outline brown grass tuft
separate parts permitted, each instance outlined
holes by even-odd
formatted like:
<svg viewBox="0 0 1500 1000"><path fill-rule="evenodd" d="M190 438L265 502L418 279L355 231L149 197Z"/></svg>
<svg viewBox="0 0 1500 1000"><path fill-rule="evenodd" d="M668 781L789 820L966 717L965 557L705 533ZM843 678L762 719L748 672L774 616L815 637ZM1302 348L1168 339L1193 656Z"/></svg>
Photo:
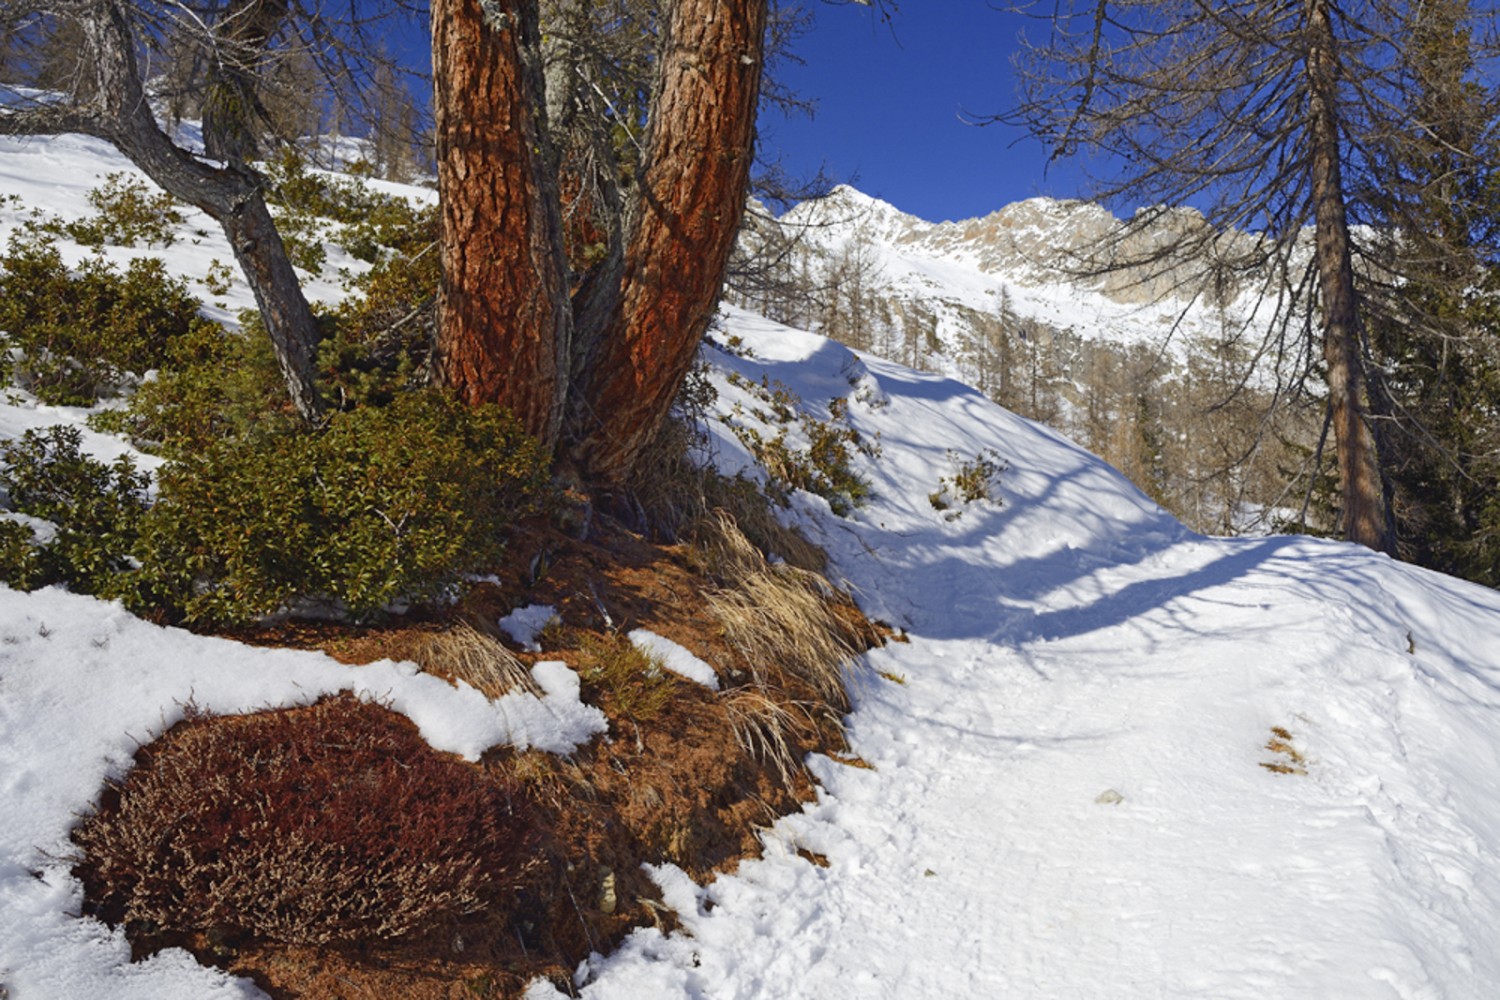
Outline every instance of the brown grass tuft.
<svg viewBox="0 0 1500 1000"><path fill-rule="evenodd" d="M849 709L845 685L857 650L865 648L846 621L833 610L838 595L822 576L785 564L771 565L728 515L719 510L701 525L694 546L714 575L725 581L725 585L705 595L711 612L722 626L727 642L744 658L757 685L763 687L772 682L772 668L779 668L809 685L821 701L840 714Z"/></svg>
<svg viewBox="0 0 1500 1000"><path fill-rule="evenodd" d="M594 686L604 698L606 711L638 721L648 720L658 715L680 690L678 677L661 665L660 660L638 648L626 636L611 633L601 637L587 636L581 643L582 663L579 672L584 682Z"/></svg>
<svg viewBox="0 0 1500 1000"><path fill-rule="evenodd" d="M505 647L498 639L481 631L467 623L461 622L442 631L427 633L414 643L409 653L410 658L426 672L453 682L462 680L493 701L512 691L524 691L540 696L542 692L525 664Z"/></svg>
<svg viewBox="0 0 1500 1000"><path fill-rule="evenodd" d="M1270 730L1272 734L1271 739L1265 744L1264 749L1280 755L1281 759L1270 762L1261 762L1260 766L1274 773L1301 775L1307 775L1306 765L1307 761L1305 755L1292 744L1293 737L1290 731L1280 726L1272 726Z"/></svg>
<svg viewBox="0 0 1500 1000"><path fill-rule="evenodd" d="M731 689L720 696L739 747L748 754L775 769L785 789L795 790L797 779L804 771L799 742L811 733L815 738L817 726L800 705L792 704L790 708L760 689L753 687Z"/></svg>
<svg viewBox="0 0 1500 1000"><path fill-rule="evenodd" d="M691 427L681 419L669 422L637 464L630 487L650 532L665 541L695 543L704 523L718 516L728 516L756 547L796 567L820 574L826 568L826 557L821 548L806 539L801 532L782 523L774 514L773 505L756 484L742 477L727 478L708 466L696 463L691 455L695 441Z"/></svg>

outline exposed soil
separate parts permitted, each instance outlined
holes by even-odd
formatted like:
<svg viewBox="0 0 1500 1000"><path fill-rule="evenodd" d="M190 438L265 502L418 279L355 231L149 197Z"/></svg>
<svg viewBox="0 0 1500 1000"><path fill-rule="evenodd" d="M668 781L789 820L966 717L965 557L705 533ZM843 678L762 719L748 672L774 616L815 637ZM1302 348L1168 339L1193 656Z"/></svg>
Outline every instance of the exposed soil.
<svg viewBox="0 0 1500 1000"><path fill-rule="evenodd" d="M607 952L635 927L672 921L641 864L672 862L700 881L759 852L758 831L811 797L813 786L799 762L811 751L847 759L836 711L805 680L761 663L756 671L728 643L704 596L723 583L696 571L693 553L683 545L657 545L609 522L582 542L545 524L525 533L496 582L477 585L460 605L419 619L363 628L315 623L289 623L234 637L262 644L321 649L349 664L412 656L433 636L463 623L498 637L495 620L521 604L551 604L564 625L544 632L542 653L513 652L524 662L563 659L584 677L583 697L609 716L610 731L568 757L501 748L473 766L524 789L538 847L519 878L520 888L481 914L393 942L343 947L302 947L199 933L132 937L138 954L170 944L187 945L200 959L253 979L275 998L516 998L529 980L542 974L568 993L574 968L592 952ZM721 693L665 674L651 676L605 671L601 664L626 631L645 627L692 650L720 674ZM746 750L745 716L733 708L754 673L760 676L754 690L785 710L781 731L794 766L787 772L767 753ZM848 601L834 597L845 641L857 649L879 644L884 638Z"/></svg>

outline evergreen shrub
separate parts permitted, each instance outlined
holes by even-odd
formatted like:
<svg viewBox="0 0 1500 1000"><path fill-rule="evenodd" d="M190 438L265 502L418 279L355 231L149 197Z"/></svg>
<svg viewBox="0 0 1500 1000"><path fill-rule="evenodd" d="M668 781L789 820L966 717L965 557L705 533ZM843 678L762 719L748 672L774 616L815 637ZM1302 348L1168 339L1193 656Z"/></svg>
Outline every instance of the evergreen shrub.
<svg viewBox="0 0 1500 1000"><path fill-rule="evenodd" d="M171 342L212 324L198 314L200 302L188 292L186 283L169 275L160 259L139 257L122 271L102 257L88 258L73 272L65 265L50 236L34 231L13 233L0 260L0 328L4 345L14 352L5 365L7 380L32 392L44 402L57 405L89 405L116 392L132 374L138 376L165 363Z"/></svg>
<svg viewBox="0 0 1500 1000"><path fill-rule="evenodd" d="M340 409L370 403L382 406L398 392L425 381L434 327L434 307L440 278L439 259L435 253L411 257L393 253L381 259L370 270L346 283L348 294L329 318L327 334L319 347L319 374L325 396Z"/></svg>
<svg viewBox="0 0 1500 1000"><path fill-rule="evenodd" d="M546 505L548 478L547 454L507 412L491 406L468 407L447 394L432 390L401 394L387 407L363 407L333 415L323 431L280 434L252 442L227 440L165 467L159 477L159 498L143 526L138 601L194 621L241 623L315 601L360 620L376 616L393 606L437 600L466 574L491 568L501 554L510 524Z"/></svg>
<svg viewBox="0 0 1500 1000"><path fill-rule="evenodd" d="M112 173L106 177L104 185L89 192L87 197L96 214L85 219L62 225L62 232L80 244L99 247L108 244L131 248L141 243L169 246L176 240L176 229L185 224L186 218L175 200L169 195L123 173Z"/></svg>
<svg viewBox="0 0 1500 1000"><path fill-rule="evenodd" d="M10 510L50 523L53 530L38 534L32 526L15 519L0 522L0 580L24 591L52 583L63 583L76 592L114 596L122 573L131 568L130 559L148 503L148 477L137 470L127 456L109 465L81 453L81 433L76 427L56 426L43 431L29 430L19 438L0 442L0 487L6 491Z"/></svg>
<svg viewBox="0 0 1500 1000"><path fill-rule="evenodd" d="M241 315L241 331L229 331L215 324L203 324L169 343L158 375L140 384L124 407L96 412L89 417L89 424L102 432L126 434L137 448L172 458L195 455L225 439L248 440L285 432L297 422L290 409L285 385L258 313L249 310Z"/></svg>

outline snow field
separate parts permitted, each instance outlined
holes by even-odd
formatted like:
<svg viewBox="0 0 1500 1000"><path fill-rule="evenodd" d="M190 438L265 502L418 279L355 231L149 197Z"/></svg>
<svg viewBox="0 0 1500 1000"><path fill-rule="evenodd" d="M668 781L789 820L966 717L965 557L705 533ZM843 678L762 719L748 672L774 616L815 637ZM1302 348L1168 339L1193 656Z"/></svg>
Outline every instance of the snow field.
<svg viewBox="0 0 1500 1000"><path fill-rule="evenodd" d="M1346 545L1292 537L1231 541L1193 536L1107 466L1056 434L1008 414L957 382L904 369L731 309L718 338L742 337L748 358L710 351L721 414L754 401L725 374L782 381L821 419L834 398L848 399L849 422L881 452L853 459L874 488L871 503L839 519L821 498L796 493L788 515L831 552L833 574L908 639L867 654L847 721L852 751L871 768L812 758L822 786L816 801L766 831L764 856L701 888L667 865L653 873L684 929L669 936L648 928L578 971L584 997L626 1000L924 1000L950 997L1099 1000L1482 1000L1500 994L1500 765L1500 595ZM348 669L316 654L251 648L145 624L109 604L52 590L25 595L0 590L0 982L12 1000L251 998L260 992L172 950L132 965L123 935L78 916L81 890L68 873L68 828L142 743L177 721L187 701L221 713L308 702L331 691L358 690L412 716L433 745L471 756L502 740L562 751L602 730L602 715L578 701L577 676L560 663L535 668L545 699L511 696L495 704L395 663ZM83 194L124 162L97 142L67 139L0 142L0 190L62 214L86 215ZM1007 462L995 502L970 503L950 521L926 499L953 464L992 450ZM215 233L164 252L171 268L194 278L229 251ZM0 406L0 435L83 416L20 401ZM749 464L743 445L713 420L709 456L730 473ZM86 446L109 459L122 443L94 434ZM22 210L2 206L0 231L17 226ZM538 982L527 1000L559 996Z"/></svg>

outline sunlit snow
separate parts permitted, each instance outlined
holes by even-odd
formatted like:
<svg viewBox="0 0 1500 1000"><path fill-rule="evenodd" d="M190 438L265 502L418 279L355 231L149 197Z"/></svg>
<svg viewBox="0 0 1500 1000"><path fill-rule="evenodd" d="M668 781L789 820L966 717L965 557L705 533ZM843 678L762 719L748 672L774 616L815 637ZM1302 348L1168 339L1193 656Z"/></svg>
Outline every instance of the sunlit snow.
<svg viewBox="0 0 1500 1000"><path fill-rule="evenodd" d="M794 493L787 514L830 551L832 575L906 639L866 655L846 722L851 748L871 769L814 757L818 799L764 833L765 857L701 887L667 864L651 871L682 930L638 930L617 953L584 963L577 984L590 1000L1019 998L1023 1000L1370 998L1477 1000L1500 993L1500 595L1348 545L1289 536L1230 541L1193 535L1112 470L1056 433L1011 415L956 381L903 368L739 311L727 311L717 341L737 336L744 356L708 350L723 415L746 396L725 373L781 381L822 417L834 398L848 398L849 422L881 452L853 458L875 496L845 519L811 495ZM535 676L546 695L522 717L396 662L352 669L315 654L257 649L146 624L108 603L51 590L25 596L0 589L0 982L12 1000L248 998L260 991L173 950L133 965L123 934L78 916L81 889L68 873L68 828L139 745L179 719L186 701L223 712L307 702L330 690L358 690L411 715L434 745L472 756L506 738L558 749L603 727L565 665L538 665ZM0 188L78 215L94 176L123 166L97 143L0 140ZM995 502L972 505L950 521L927 500L952 462L992 451L1006 462ZM170 265L194 276L228 249L214 236L172 247ZM744 446L714 418L707 458L734 472L749 462ZM51 415L25 405L0 415L7 434ZM560 995L539 982L528 1000Z"/></svg>

